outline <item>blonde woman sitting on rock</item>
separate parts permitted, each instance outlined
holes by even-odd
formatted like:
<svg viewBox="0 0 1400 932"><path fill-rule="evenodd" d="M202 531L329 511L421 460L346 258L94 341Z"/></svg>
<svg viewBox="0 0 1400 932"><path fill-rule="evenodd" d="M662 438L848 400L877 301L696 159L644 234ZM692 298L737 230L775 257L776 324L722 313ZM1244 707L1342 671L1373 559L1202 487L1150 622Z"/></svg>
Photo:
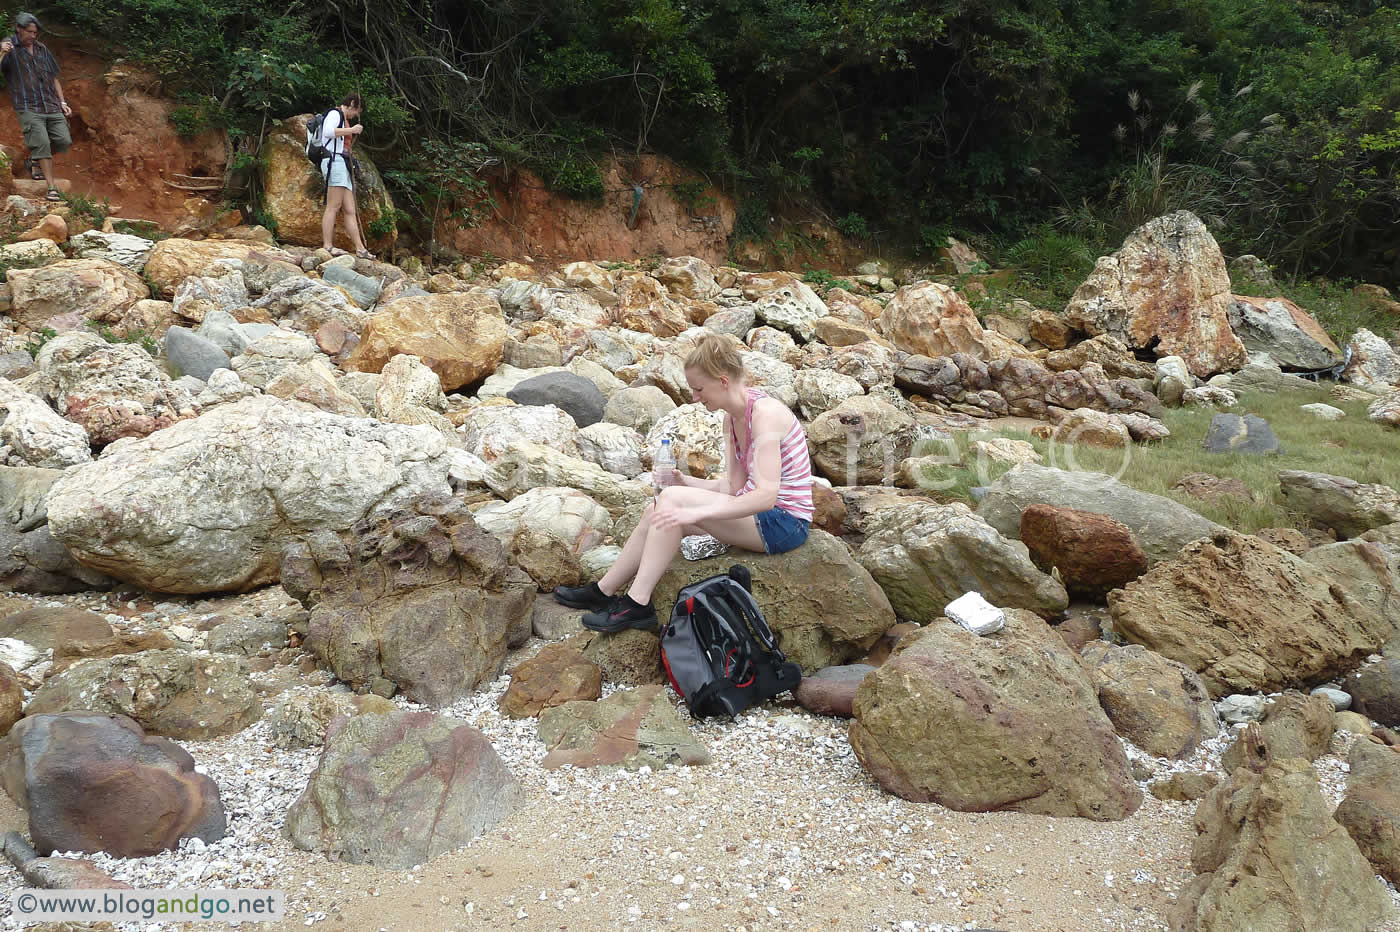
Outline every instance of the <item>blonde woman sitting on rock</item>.
<svg viewBox="0 0 1400 932"><path fill-rule="evenodd" d="M658 623L652 600L653 589L679 551L683 536L706 533L725 543L755 552L774 554L792 550L806 541L813 512L810 460L805 433L794 414L783 403L746 384L742 358L730 339L715 333L702 338L686 360L685 375L694 399L710 411L724 411L725 467L723 478L710 480L688 477L676 469L653 503L646 506L639 525L627 541L615 564L598 582L579 587L557 587L554 598L566 606L588 610L581 622L592 630L611 633L627 629L656 630ZM621 587L631 579L625 595Z"/></svg>

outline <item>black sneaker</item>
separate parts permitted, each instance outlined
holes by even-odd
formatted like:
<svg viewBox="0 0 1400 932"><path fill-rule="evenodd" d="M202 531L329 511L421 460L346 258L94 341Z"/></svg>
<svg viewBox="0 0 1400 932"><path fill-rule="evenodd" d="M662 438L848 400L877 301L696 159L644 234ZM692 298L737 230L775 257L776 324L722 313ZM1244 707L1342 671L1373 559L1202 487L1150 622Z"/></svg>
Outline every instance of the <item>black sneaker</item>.
<svg viewBox="0 0 1400 932"><path fill-rule="evenodd" d="M595 582L586 585L577 587L560 586L553 589L553 596L557 602L571 608L606 612L612 605L614 597L602 593Z"/></svg>
<svg viewBox="0 0 1400 932"><path fill-rule="evenodd" d="M658 620L652 604L640 605L624 594L609 609L583 614L581 621L584 627L594 631L605 633L616 633L629 628L650 631L658 630Z"/></svg>

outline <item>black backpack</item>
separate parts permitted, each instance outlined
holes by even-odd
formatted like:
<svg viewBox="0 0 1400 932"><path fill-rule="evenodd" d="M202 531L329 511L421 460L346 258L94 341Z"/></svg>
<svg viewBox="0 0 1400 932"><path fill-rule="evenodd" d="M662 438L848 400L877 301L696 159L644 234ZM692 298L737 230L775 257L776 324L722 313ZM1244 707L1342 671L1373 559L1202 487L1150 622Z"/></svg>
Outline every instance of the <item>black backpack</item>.
<svg viewBox="0 0 1400 932"><path fill-rule="evenodd" d="M661 633L661 657L671 684L683 698L695 719L724 713L732 717L750 707L796 687L801 678L801 668L786 659L751 592L750 570L736 564L725 574L710 577L681 589L667 625Z"/></svg>
<svg viewBox="0 0 1400 932"><path fill-rule="evenodd" d="M319 171L321 162L330 157L330 152L319 140L325 118L329 111L311 116L307 124L307 141L305 151L307 158Z"/></svg>

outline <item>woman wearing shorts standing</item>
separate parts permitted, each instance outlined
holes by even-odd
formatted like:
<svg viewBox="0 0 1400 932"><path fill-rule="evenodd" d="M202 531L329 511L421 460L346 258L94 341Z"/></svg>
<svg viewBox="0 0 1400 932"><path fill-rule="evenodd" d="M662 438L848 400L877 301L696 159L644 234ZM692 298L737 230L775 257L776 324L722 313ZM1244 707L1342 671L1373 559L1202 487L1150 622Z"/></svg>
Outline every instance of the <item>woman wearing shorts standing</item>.
<svg viewBox="0 0 1400 932"><path fill-rule="evenodd" d="M349 154L353 141L364 129L361 124L349 125L363 112L363 102L360 94L352 93L344 98L339 107L328 112L323 120L319 142L331 156L321 161L321 172L326 184L326 204L322 220L323 247L334 256L346 255L346 251L333 246L333 241L337 214L343 213L346 230L357 257L369 259L374 258L364 244L359 227Z"/></svg>

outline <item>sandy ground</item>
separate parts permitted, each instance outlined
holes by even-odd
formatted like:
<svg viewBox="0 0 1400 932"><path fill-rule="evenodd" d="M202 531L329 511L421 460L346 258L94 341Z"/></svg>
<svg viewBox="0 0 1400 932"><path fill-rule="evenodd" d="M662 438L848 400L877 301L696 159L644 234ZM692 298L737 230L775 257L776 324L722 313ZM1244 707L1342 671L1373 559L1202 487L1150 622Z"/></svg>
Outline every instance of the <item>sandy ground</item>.
<svg viewBox="0 0 1400 932"><path fill-rule="evenodd" d="M485 691L444 711L483 730L522 785L524 802L511 816L473 843L408 872L338 862L294 848L281 834L282 819L315 763L316 751L283 751L272 746L266 721L216 742L181 742L219 784L231 826L226 843L143 859L96 858L104 870L143 889L166 887L273 888L287 891L287 919L265 928L284 930L314 926L358 930L819 929L921 930L986 929L1034 932L1166 929L1166 912L1190 876L1193 803L1165 803L1150 796L1129 820L1111 824L1008 813L964 813L903 801L884 792L860 769L846 739L846 722L810 714L788 699L728 720L691 723L713 756L710 765L644 772L542 768L534 720L507 720L495 707L510 678L503 674ZM247 596L170 602L143 622L165 628L286 605L280 589ZM1339 799L1345 741L1339 734L1332 755L1318 762L1327 792ZM14 929L8 896L24 881L7 863L0 870L0 922ZM1224 742L1213 742L1188 763L1150 762L1155 770L1213 768ZM26 830L25 815L0 795L0 830ZM509 658L507 669L543 646L537 638ZM99 607L96 595L48 601ZM280 664L272 673L286 678L295 667ZM324 674L301 675L301 680L325 684ZM210 928L206 922L164 928Z"/></svg>

